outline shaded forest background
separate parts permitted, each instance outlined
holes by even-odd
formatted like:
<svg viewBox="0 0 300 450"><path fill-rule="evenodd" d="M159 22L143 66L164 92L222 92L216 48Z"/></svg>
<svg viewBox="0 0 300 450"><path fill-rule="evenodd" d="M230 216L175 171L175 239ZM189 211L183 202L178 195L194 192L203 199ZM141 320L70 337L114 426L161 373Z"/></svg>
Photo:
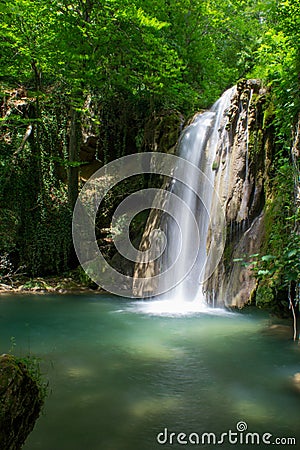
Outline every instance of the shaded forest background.
<svg viewBox="0 0 300 450"><path fill-rule="evenodd" d="M297 1L199 0L131 0L82 0L77 2L62 0L3 0L0 6L1 28L1 51L0 211L0 275L2 283L8 283L21 274L30 277L67 274L77 266L72 246L71 226L72 212L80 187L93 171L112 160L131 153L153 150L146 139L150 123L167 116L166 127L177 124L176 140L184 123L197 111L210 107L224 90L243 78L260 78L269 92L265 108L265 127L270 127L275 136L270 179L271 186L266 203L268 210L268 232L264 252L256 272L265 290L266 303L275 301L273 293L282 286L299 283L300 277L298 185L299 181L298 136L299 131L300 5ZM137 178L115 188L105 201L98 216L98 233L103 245L108 241L111 212L128 192L148 185L149 179ZM144 218L133 223L133 236L140 233Z"/></svg>

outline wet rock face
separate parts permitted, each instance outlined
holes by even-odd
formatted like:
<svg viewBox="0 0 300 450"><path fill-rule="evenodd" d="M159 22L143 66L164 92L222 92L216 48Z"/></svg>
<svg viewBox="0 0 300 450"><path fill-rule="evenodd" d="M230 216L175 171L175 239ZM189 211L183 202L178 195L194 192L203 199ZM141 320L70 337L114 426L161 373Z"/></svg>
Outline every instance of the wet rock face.
<svg viewBox="0 0 300 450"><path fill-rule="evenodd" d="M262 88L259 80L246 80L239 83L231 102L231 106L225 115L225 132L228 136L224 139L224 129L221 133L219 146L217 154L218 163L216 171L215 187L222 201L226 219L226 244L223 256L216 270L207 284L206 289L209 303L217 303L240 307L249 301L257 283L250 268L234 260L244 260L249 261L249 255L259 253L264 237L264 219L265 185L268 179L268 172L271 158L272 138L270 131L266 131L263 124L264 112L264 107L266 100L266 91ZM218 232L213 229L211 233Z"/></svg>
<svg viewBox="0 0 300 450"><path fill-rule="evenodd" d="M134 271L133 294L136 296L150 295L154 294L158 285L153 283L153 277L159 273L159 266L156 260L146 263L142 259L136 263ZM149 240L150 233L154 230L159 228L162 215L160 210L152 209L149 216L141 242L139 247L140 251L145 252L149 249L150 245ZM145 282L144 279L150 280Z"/></svg>
<svg viewBox="0 0 300 450"><path fill-rule="evenodd" d="M158 114L153 114L148 120L145 125L143 145L143 151L153 152L158 151L168 153L174 153L178 139L183 127L184 119L182 115L176 111L163 111Z"/></svg>
<svg viewBox="0 0 300 450"><path fill-rule="evenodd" d="M238 84L235 94L232 99L231 106L227 114L228 121L225 127L228 134L228 146L224 145L221 138L218 153L223 165L219 170L224 173L217 174L218 184L225 185L222 191L226 194L225 209L227 222L236 225L250 226L251 222L259 215L264 205L263 192L263 180L268 168L265 146L266 137L263 131L263 106L265 102L265 94L258 80L247 80Z"/></svg>
<svg viewBox="0 0 300 450"><path fill-rule="evenodd" d="M224 254L219 265L211 278L208 282L207 292L208 296L208 302L223 305L242 308L250 300L252 294L256 288L256 281L252 272L251 266L242 264L242 260L247 259L247 255L252 255L258 252L263 244L264 230L264 215L263 212L260 216L254 219L250 227L245 230L240 232L227 241Z"/></svg>
<svg viewBox="0 0 300 450"><path fill-rule="evenodd" d="M37 384L31 377L23 363L16 361L16 359L10 355L2 355L0 358L0 446L1 450L19 450L23 445L27 437L32 430L37 419L40 413L43 401Z"/></svg>
<svg viewBox="0 0 300 450"><path fill-rule="evenodd" d="M206 283L205 288L208 303L240 307L249 301L252 293L257 285L250 268L234 261L259 252L264 240L264 208L266 187L273 146L271 129L264 126L264 113L267 94L259 80L245 80L238 83L231 100L230 107L225 111L219 132L218 144L212 167L215 174L214 183L215 191L221 202L225 214L226 224L226 244L224 253L218 266ZM149 218L140 249L144 250L150 232L159 221L159 217L153 213ZM135 275L139 277L156 274L159 268L154 264L142 267L139 263L136 267ZM212 237L218 235L221 230L214 229L212 224L208 231L207 238L207 249L211 247ZM152 135L152 143L158 142ZM207 274L212 272L207 266ZM157 150L153 143L152 151ZM210 215L213 217L213 207Z"/></svg>

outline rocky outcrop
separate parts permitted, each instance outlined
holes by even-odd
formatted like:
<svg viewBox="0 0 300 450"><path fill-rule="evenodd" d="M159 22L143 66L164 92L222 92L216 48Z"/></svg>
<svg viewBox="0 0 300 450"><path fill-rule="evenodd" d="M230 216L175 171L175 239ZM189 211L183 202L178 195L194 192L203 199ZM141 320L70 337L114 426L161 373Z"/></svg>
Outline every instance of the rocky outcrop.
<svg viewBox="0 0 300 450"><path fill-rule="evenodd" d="M175 151L178 139L183 127L184 122L184 118L179 112L166 110L159 113L153 113L147 121L145 125L143 142L142 146L144 151L153 152L158 151L166 153L174 153Z"/></svg>
<svg viewBox="0 0 300 450"><path fill-rule="evenodd" d="M251 256L259 252L263 243L264 233L264 208L266 184L268 180L268 173L272 155L272 134L270 130L265 128L264 119L265 119L266 93L259 80L246 80L239 83L230 108L227 112L225 130L221 131L220 142L215 163L216 167L215 188L222 202L226 219L226 244L223 256L217 268L206 284L207 301L212 304L223 304L240 307L249 301L256 287L256 282L251 269L251 265L245 264L251 262ZM227 133L227 140L223 136ZM217 229L210 232L217 233Z"/></svg>
<svg viewBox="0 0 300 450"><path fill-rule="evenodd" d="M273 145L271 127L267 127L268 116L267 111L267 93L259 80L244 80L239 82L231 99L230 107L224 113L220 128L217 150L213 161L212 168L215 173L214 180L215 191L213 195L219 197L225 214L226 230L226 243L223 255L216 269L206 282L204 288L208 303L215 305L220 304L240 307L249 301L256 285L255 279L249 265L243 264L244 260L249 261L249 256L259 252L263 243L264 233L264 214L265 194L268 181ZM160 220L159 214L153 212L149 218L141 244L140 249L147 248L147 240L150 232L155 228ZM136 264L135 278L157 275L158 265ZM213 237L223 231L214 229L213 219L207 234L207 253L211 246ZM211 267L206 266L206 273L212 273ZM214 218L213 200L210 216ZM157 149L155 145L149 148L152 152ZM137 280L133 288L137 288ZM160 146L159 151L164 151ZM211 263L216 264L212 259Z"/></svg>
<svg viewBox="0 0 300 450"><path fill-rule="evenodd" d="M147 295L148 296L154 295L158 286L156 282L154 283L154 278L159 272L159 266L157 260L153 260L149 262L145 263L142 259L135 264L134 272L133 289L133 295L140 297ZM162 216L162 210L152 209L148 219L146 225L139 248L141 252L146 252L151 246L149 237L154 231L160 227L160 223ZM156 244L159 244L158 240ZM147 281L143 280L147 278Z"/></svg>
<svg viewBox="0 0 300 450"><path fill-rule="evenodd" d="M227 240L224 253L220 263L207 284L206 290L208 303L215 306L217 304L237 307L241 307L248 303L254 293L256 286L256 281L253 275L251 264L248 264L249 256L258 253L263 243L264 231L264 214L262 213L259 217L255 218L249 228L238 236L237 233Z"/></svg>
<svg viewBox="0 0 300 450"><path fill-rule="evenodd" d="M295 390L299 393L300 393L300 373L296 373L296 375L295 373L292 379L292 385Z"/></svg>
<svg viewBox="0 0 300 450"><path fill-rule="evenodd" d="M19 450L23 445L27 437L32 430L36 421L39 416L43 402L42 396L38 385L28 371L25 365L17 360L12 355L2 355L0 358L0 446L1 450Z"/></svg>

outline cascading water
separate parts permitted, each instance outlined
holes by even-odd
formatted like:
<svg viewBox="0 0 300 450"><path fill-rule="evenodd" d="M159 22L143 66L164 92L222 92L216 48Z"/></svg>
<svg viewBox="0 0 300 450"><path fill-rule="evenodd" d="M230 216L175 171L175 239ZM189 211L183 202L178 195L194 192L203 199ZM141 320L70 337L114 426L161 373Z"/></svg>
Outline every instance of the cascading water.
<svg viewBox="0 0 300 450"><path fill-rule="evenodd" d="M205 305L205 300L202 290L208 256L207 237L211 216L214 212L213 197L215 172L214 163L224 120L224 113L229 106L234 89L227 90L210 110L196 116L192 124L187 127L180 140L179 147L179 156L199 168L205 176L205 180L191 179L189 186L176 181L172 185L172 192L181 198L190 209L197 222L200 238L200 243L196 260L189 273L167 296L173 300L180 302L197 300ZM193 239L190 216L186 216L181 223L180 231L173 220L166 221L168 247L162 260L162 266L167 265L175 259L178 252L179 232L181 233L181 265L179 272L175 274L175 281L181 279L181 274L187 273L191 263L190 259L191 249L195 244ZM184 210L177 210L178 216L184 215ZM196 187L198 197L190 186ZM190 176L197 176L197 172ZM222 233L223 229L218 231Z"/></svg>
<svg viewBox="0 0 300 450"><path fill-rule="evenodd" d="M195 306L203 308L204 304L241 306L248 301L255 288L255 280L251 270L235 264L247 255L254 255L261 250L264 234L264 180L268 180L272 135L265 133L263 125L263 105L266 100L259 80L243 80L235 87L225 92L210 111L197 115L193 123L185 129L178 145L179 156L166 152L144 152L123 157L111 162L93 174L82 190L74 208L72 227L74 247L82 267L94 282L109 292L126 297L145 298L162 296L171 299L172 305L179 304L180 311ZM135 263L134 276L120 272L105 259L98 246L95 230L97 210L106 193L115 185L129 177L146 173L157 174L164 179L163 188L143 189L125 198L116 209L112 221L115 247L122 257ZM151 208L139 251L130 241L130 223L137 214Z"/></svg>
<svg viewBox="0 0 300 450"><path fill-rule="evenodd" d="M175 169L174 177L170 185L170 191L181 199L182 203L176 206L176 215L182 218L179 227L175 220L169 215L162 216L161 226L167 237L167 246L160 262L160 271L163 272L174 263L179 253L181 263L176 272L171 272L172 280L165 279L161 282L175 286L172 290L167 292L157 301L151 302L148 306L152 311L182 313L206 310L207 306L203 289L203 284L206 276L208 259L208 235L210 224L214 220L216 193L214 195L214 184L216 173L214 163L220 140L224 139L226 120L225 114L235 89L234 87L225 92L209 111L197 115L193 121L184 131L180 139L178 147L178 155L198 168L204 175L200 179L198 172L191 173L188 185L176 180L176 174L182 170L180 166ZM193 235L193 226L190 215L186 215L185 210L186 205L190 210L197 223L200 240L194 264L191 263L191 255L194 251L195 241ZM212 253L209 264L214 264ZM221 234L225 231L219 230ZM163 290L165 286L160 286Z"/></svg>
<svg viewBox="0 0 300 450"><path fill-rule="evenodd" d="M144 251L147 247L150 234L159 228L165 231L167 246L159 259L145 263L137 263L135 269L135 279L141 279L163 274L168 276L159 277L159 287L152 282L153 278L148 278L149 283L144 290L143 283L138 291L139 297L155 297L151 303L150 309L156 312L165 312L174 311L179 313L207 308L207 304L215 306L242 306L248 301L255 286L255 279L250 269L236 262L260 251L264 235L264 181L268 176L268 166L271 137L265 135L263 128L263 106L265 99L259 80L245 80L223 94L210 111L197 115L192 123L182 133L177 149L180 161L172 174L168 190L177 198L182 199L171 209L159 208L159 198L154 206L147 223L140 248ZM196 235L192 218L196 221L199 239ZM186 177L181 177L184 170ZM197 167L198 172L192 168Z"/></svg>

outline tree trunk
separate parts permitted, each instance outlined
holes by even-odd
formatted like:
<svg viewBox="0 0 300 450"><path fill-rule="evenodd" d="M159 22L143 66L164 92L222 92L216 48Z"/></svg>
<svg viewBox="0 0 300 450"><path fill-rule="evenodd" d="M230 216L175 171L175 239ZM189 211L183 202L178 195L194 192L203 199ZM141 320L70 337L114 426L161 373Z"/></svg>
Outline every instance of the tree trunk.
<svg viewBox="0 0 300 450"><path fill-rule="evenodd" d="M70 208L73 210L78 196L78 191L79 169L78 165L79 159L79 147L80 143L79 132L79 116L77 111L72 106L71 111L71 121L70 125L69 146L69 156L68 179L68 200Z"/></svg>

